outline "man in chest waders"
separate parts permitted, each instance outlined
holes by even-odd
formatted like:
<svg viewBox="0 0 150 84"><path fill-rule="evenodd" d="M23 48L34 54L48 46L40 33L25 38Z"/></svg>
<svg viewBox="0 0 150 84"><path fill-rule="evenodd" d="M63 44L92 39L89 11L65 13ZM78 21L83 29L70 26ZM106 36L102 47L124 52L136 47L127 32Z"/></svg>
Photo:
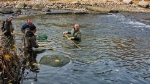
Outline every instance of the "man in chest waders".
<svg viewBox="0 0 150 84"><path fill-rule="evenodd" d="M13 17L11 16L3 22L3 28L2 32L3 30L1 39L2 41L2 46L8 48L12 49L13 48L15 43L14 36L13 32L14 30L12 22Z"/></svg>
<svg viewBox="0 0 150 84"><path fill-rule="evenodd" d="M67 31L63 32L64 35L68 34L72 34L71 35L70 39L74 41L75 43L79 44L80 41L81 43L81 33L80 29L79 24L75 24L71 32Z"/></svg>
<svg viewBox="0 0 150 84"><path fill-rule="evenodd" d="M26 29L29 30L31 26L36 28L36 27L32 22L30 18L28 18L26 22L26 23L23 24L21 28L21 30L24 34L25 32Z"/></svg>
<svg viewBox="0 0 150 84"><path fill-rule="evenodd" d="M36 43L36 38L34 34L35 34L36 30L36 27L34 26L30 26L30 30L26 31L24 41L24 52L26 59L23 63L24 64L28 65L32 68L29 70L35 71L39 69L33 64L36 63L36 58L37 54L33 51L33 48L38 48L39 46L37 42Z"/></svg>

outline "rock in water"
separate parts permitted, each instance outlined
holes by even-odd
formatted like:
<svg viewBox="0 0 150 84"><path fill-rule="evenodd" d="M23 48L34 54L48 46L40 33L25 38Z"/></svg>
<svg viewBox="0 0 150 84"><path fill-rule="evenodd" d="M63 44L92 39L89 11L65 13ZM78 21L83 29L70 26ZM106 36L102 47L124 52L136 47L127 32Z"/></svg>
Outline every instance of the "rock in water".
<svg viewBox="0 0 150 84"><path fill-rule="evenodd" d="M45 65L49 65L53 67L62 67L69 63L70 61L71 60L67 57L58 55L50 55L52 56L47 55L45 57L44 55L41 59L39 63Z"/></svg>

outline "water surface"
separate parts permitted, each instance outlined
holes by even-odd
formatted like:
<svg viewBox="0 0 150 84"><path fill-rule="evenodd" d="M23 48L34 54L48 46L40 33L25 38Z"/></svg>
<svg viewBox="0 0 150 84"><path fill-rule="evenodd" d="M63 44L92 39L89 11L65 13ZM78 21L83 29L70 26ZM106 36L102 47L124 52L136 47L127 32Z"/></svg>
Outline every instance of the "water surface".
<svg viewBox="0 0 150 84"><path fill-rule="evenodd" d="M71 60L70 63L62 67L54 67L43 65L39 67L40 71L38 74L38 81L34 84L150 84L150 51L149 53L150 46L150 26L140 22L131 20L130 18L127 18L121 14L103 15L77 15L71 14L73 15L42 15L31 17L33 22L37 27L38 31L37 32L38 35L44 34L48 35L48 39L52 41L45 43L51 46L56 49L55 51L50 50L46 50L46 51L37 55L37 61L39 62L41 58L45 55L60 55L70 57ZM75 48L73 44L65 38L63 37L62 32L65 31L70 31L75 23L79 24L82 31L82 41L79 45L82 49ZM20 31L20 26L27 20L24 18L21 19L14 19L13 24L17 25L16 26L16 31ZM32 80L25 80L24 83L27 84L32 83ZM59 50L68 53L68 54L56 51Z"/></svg>

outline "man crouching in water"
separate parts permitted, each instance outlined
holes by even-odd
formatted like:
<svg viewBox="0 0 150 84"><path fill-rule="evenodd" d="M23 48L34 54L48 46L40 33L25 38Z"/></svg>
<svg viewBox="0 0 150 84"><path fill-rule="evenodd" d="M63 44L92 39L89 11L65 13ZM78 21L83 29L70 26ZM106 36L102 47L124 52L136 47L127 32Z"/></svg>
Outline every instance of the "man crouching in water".
<svg viewBox="0 0 150 84"><path fill-rule="evenodd" d="M36 27L34 26L30 26L30 30L26 31L24 41L24 45L25 57L27 57L25 61L26 66L27 64L32 67L30 68L32 69L36 69L38 68L34 66L33 63L36 63L36 56L37 56L35 52L34 53L33 48L38 48L39 46L37 42L36 43L36 38L34 34L35 34L36 30Z"/></svg>
<svg viewBox="0 0 150 84"><path fill-rule="evenodd" d="M67 31L63 32L64 35L69 34L73 35L69 38L72 40L76 43L79 44L77 43L81 42L81 33L80 29L79 24L75 24L71 32Z"/></svg>

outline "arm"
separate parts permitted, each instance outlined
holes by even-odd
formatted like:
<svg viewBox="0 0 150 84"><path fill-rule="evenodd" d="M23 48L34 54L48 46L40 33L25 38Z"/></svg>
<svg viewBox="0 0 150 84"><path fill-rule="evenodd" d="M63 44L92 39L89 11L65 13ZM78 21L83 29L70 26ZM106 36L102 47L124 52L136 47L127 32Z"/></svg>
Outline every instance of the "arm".
<svg viewBox="0 0 150 84"><path fill-rule="evenodd" d="M63 35L70 34L72 33L68 31L66 31L62 33L65 34Z"/></svg>
<svg viewBox="0 0 150 84"><path fill-rule="evenodd" d="M81 33L78 33L74 38L74 40L81 40Z"/></svg>
<svg viewBox="0 0 150 84"><path fill-rule="evenodd" d="M40 46L37 44L35 36L32 36L31 39L31 43L32 47L37 48Z"/></svg>
<svg viewBox="0 0 150 84"><path fill-rule="evenodd" d="M31 26L34 26L36 29L36 27L32 22Z"/></svg>
<svg viewBox="0 0 150 84"><path fill-rule="evenodd" d="M24 23L21 28L21 30L25 29L26 25L26 23Z"/></svg>
<svg viewBox="0 0 150 84"><path fill-rule="evenodd" d="M4 25L4 28L6 32L3 34L6 36L10 36L11 34L10 28L10 24L7 20Z"/></svg>
<svg viewBox="0 0 150 84"><path fill-rule="evenodd" d="M81 39L81 32L79 32L73 37L71 37L72 40L76 40L80 41Z"/></svg>
<svg viewBox="0 0 150 84"><path fill-rule="evenodd" d="M67 31L67 34L71 34L71 32Z"/></svg>

